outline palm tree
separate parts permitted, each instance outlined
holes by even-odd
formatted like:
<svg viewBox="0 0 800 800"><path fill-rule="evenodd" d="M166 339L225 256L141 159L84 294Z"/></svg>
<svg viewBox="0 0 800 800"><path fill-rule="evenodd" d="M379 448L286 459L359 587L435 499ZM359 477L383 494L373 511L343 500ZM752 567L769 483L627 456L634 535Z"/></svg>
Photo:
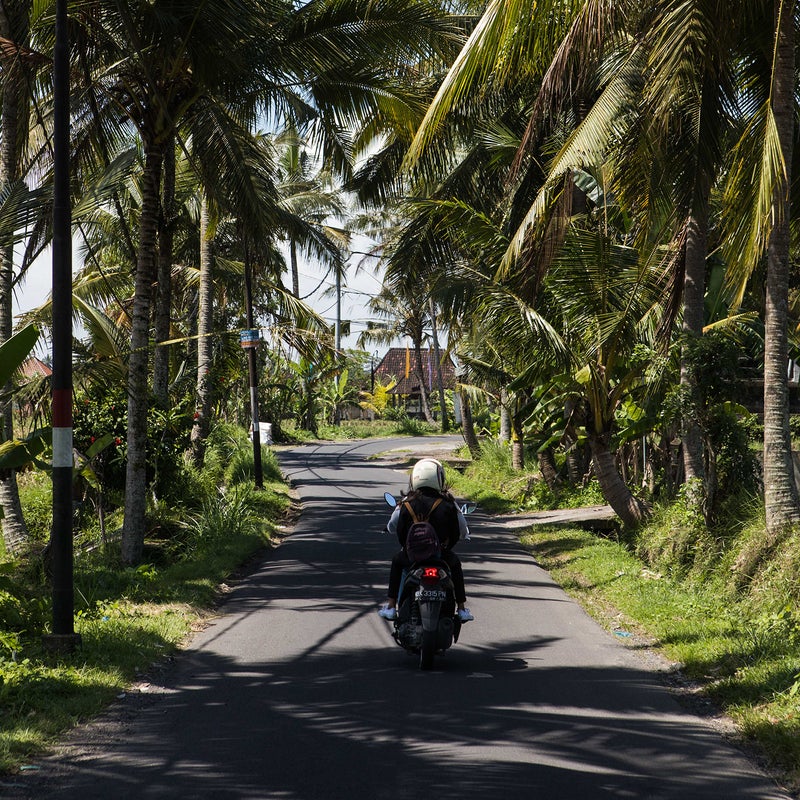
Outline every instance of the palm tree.
<svg viewBox="0 0 800 800"><path fill-rule="evenodd" d="M288 239L292 293L300 300L298 251L300 247L327 263L341 276L342 266L341 249L347 242L347 236L343 229L335 227L329 223L331 218L341 218L345 212L341 191L335 187L332 174L323 168L314 171L307 144L294 127L290 126L275 138L274 145L278 153L277 170L277 185L281 207L289 214L305 223L301 230L292 228L288 230Z"/></svg>
<svg viewBox="0 0 800 800"><path fill-rule="evenodd" d="M430 408L425 371L422 358L423 345L427 337L426 327L428 320L426 307L417 296L396 293L388 286L384 284L380 293L370 300L370 310L387 321L384 326L375 326L363 332L359 337L358 346L363 347L365 343L389 344L400 339L410 339L413 355L413 374L419 385L421 409L426 421L433 426L435 421ZM409 367L411 358L409 353Z"/></svg>
<svg viewBox="0 0 800 800"><path fill-rule="evenodd" d="M680 242L683 308L682 322L683 340L680 383L688 390L697 380L689 368L689 348L703 333L711 189L722 167L726 137L731 129L730 108L734 105L735 67L733 55L740 36L742 16L732 4L692 2L679 5L668 1L656 3L647 19L643 36L648 55L648 74L643 89L642 118L635 124L646 144L644 172L649 175L648 190L653 192L653 162L673 180L663 182L663 186L674 187L672 196L665 198L674 211L676 229L670 235ZM700 430L689 414L682 421L682 446L686 479L704 477L703 445ZM651 230L661 223L651 212ZM626 153L621 165L637 162L627 160L631 153ZM632 184L623 171L619 180ZM641 208L645 200L639 199L632 202Z"/></svg>
<svg viewBox="0 0 800 800"><path fill-rule="evenodd" d="M204 148L208 156L200 159L206 188L215 186L214 176L226 174L231 208L254 208L269 186L249 169L253 162L252 149L231 131L249 128L260 105L280 114L317 114L337 106L338 117L318 116L333 134L345 118L369 112L382 102L374 87L397 93L385 64L396 65L409 51L433 57L455 32L433 4L420 1L384 4L378 16L367 0L310 3L297 10L292 3L226 1L204 3L197 7L160 3L133 6L100 0L84 15L78 6L72 20L77 64L73 81L78 117L105 122L92 127L93 140L102 139L112 130L111 119L132 125L141 141L144 163L133 303L131 310L131 352L128 383L128 461L122 555L127 564L140 559L145 534L146 466L146 418L148 402L149 327L164 152L182 125L191 126L195 147ZM340 137L330 136L325 155L341 156ZM293 87L308 89L304 98Z"/></svg>
<svg viewBox="0 0 800 800"><path fill-rule="evenodd" d="M800 521L800 507L792 462L788 410L788 318L790 189L796 108L796 100L793 88L795 75L794 28L797 5L790 0L775 0L774 4L757 4L751 8L745 22L749 30L770 32L769 36L750 36L743 61L748 67L742 78L741 115L741 134L734 147L725 187L723 220L724 250L727 257L729 282L740 302L749 278L766 255L766 279L764 313L764 494L768 535L772 540Z"/></svg>
<svg viewBox="0 0 800 800"><path fill-rule="evenodd" d="M191 436L193 454L196 465L201 465L203 458L203 446L210 427L211 401L210 381L211 361L211 335L213 323L212 226L209 222L210 213L208 199L204 194L200 200L200 214L199 237L200 243L199 266L199 283L197 339L196 398L196 407Z"/></svg>
<svg viewBox="0 0 800 800"><path fill-rule="evenodd" d="M158 236L158 258L157 291L154 333L156 345L153 367L153 396L162 408L167 408L170 366L170 350L164 343L170 340L172 296L172 275L177 214L176 201L176 159L175 146L173 142L164 148L164 163L163 188Z"/></svg>
<svg viewBox="0 0 800 800"><path fill-rule="evenodd" d="M767 530L772 535L800 522L800 500L794 474L789 426L788 381L788 304L790 269L789 193L796 115L795 88L795 3L788 0L775 0L775 56L770 95L770 109L774 122L774 134L779 151L781 166L772 196L771 214L773 222L767 248L767 270L765 312L764 392L764 484Z"/></svg>
<svg viewBox="0 0 800 800"><path fill-rule="evenodd" d="M795 2L779 0L775 4L775 64L770 95L770 105L775 121L775 131L783 164L772 199L772 227L767 248L767 286L764 327L764 498L767 514L767 531L773 533L800 522L800 501L794 476L791 439L789 431L788 339L789 273L790 269L789 204L790 175L794 142L796 108L795 97Z"/></svg>
<svg viewBox="0 0 800 800"><path fill-rule="evenodd" d="M30 9L28 3L1 3L0 8L0 37L4 43L0 50L0 66L2 70L2 89L0 113L0 199L10 207L14 192L18 194L21 188L18 183L22 175L22 160L27 141L28 118L30 111L30 99L26 81L30 76L29 68L33 61L29 45L29 19ZM12 551L28 538L29 534L21 508L15 471L11 469L0 469L0 506L3 534L7 547ZM9 340L13 332L12 295L14 283L14 249L15 239L6 233L0 245L0 345ZM0 403L2 411L2 428L0 432L0 441L14 439L12 404L10 400ZM4 388L11 389L8 383Z"/></svg>

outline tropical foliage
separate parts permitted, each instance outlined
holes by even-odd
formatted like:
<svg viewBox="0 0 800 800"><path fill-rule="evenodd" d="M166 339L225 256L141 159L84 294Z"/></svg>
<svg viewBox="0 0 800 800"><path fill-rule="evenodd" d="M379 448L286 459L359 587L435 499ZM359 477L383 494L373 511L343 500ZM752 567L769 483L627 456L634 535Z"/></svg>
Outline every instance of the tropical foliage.
<svg viewBox="0 0 800 800"><path fill-rule="evenodd" d="M121 524L120 558L126 566L139 563L167 508L185 491L211 498L225 475L201 478L208 447L221 423L249 426L252 400L276 437L338 424L351 413L404 416L386 401L394 385L372 380L368 353L342 349L343 319L328 324L299 295L300 260L346 284L354 232L370 233L383 285L370 302L373 319L358 347L408 342L409 373L426 425L445 428L456 410L473 459L491 452L490 438L511 450L514 471L535 462L545 497L595 482L627 530L643 526L656 506L679 498L706 535L742 490L763 493L766 530L743 570L792 542L800 514L791 447L789 365L797 354L793 145L796 135L795 3L601 0L459 3L430 0L315 0L305 3L241 0L192 4L75 0L69 3L71 44L73 216L83 259L72 293L83 335L75 342L75 441L83 500ZM3 299L50 236L52 7L45 2L2 15L3 105L0 237ZM0 469L6 547L47 535L25 530L12 469L27 468L41 452ZM21 413L4 433L19 453L43 395L8 383ZM421 351L427 346L457 360L457 385L448 393L423 373ZM246 363L240 333L261 330L255 357ZM48 305L30 314L48 332ZM12 336L0 306L0 344Z"/></svg>

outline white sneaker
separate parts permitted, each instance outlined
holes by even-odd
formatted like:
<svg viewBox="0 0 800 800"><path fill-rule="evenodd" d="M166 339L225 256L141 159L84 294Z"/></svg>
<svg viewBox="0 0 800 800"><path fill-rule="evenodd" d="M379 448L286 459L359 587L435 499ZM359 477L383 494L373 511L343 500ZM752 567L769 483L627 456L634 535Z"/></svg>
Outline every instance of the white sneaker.
<svg viewBox="0 0 800 800"><path fill-rule="evenodd" d="M383 605L378 611L379 616L385 619L390 620L395 620L397 616L396 608Z"/></svg>
<svg viewBox="0 0 800 800"><path fill-rule="evenodd" d="M474 620L474 616L473 616L468 608L458 610L457 615L460 621L463 623Z"/></svg>

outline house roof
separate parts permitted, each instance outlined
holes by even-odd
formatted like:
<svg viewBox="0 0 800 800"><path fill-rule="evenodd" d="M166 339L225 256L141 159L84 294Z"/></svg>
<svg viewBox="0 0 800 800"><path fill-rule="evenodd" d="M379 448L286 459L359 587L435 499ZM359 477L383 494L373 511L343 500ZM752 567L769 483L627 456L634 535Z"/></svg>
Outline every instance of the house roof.
<svg viewBox="0 0 800 800"><path fill-rule="evenodd" d="M25 378L42 377L49 377L52 373L52 369L45 363L36 357L32 357L25 360L20 367L20 371Z"/></svg>
<svg viewBox="0 0 800 800"><path fill-rule="evenodd" d="M389 349L375 369L375 376L383 381L393 378L397 381L397 385L392 389L392 393L400 395L419 393L419 378L416 373L416 357L413 349L397 347ZM423 374L426 389L429 394L436 385L436 368L433 348L421 351ZM455 388L455 366L449 355L443 355L442 360L442 375L445 388L450 389Z"/></svg>

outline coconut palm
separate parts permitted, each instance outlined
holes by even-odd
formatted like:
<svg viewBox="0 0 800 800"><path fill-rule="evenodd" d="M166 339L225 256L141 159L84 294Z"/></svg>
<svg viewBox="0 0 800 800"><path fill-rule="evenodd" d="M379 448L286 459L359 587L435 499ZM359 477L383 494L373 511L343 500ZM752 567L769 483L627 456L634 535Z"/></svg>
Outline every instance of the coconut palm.
<svg viewBox="0 0 800 800"><path fill-rule="evenodd" d="M5 342L0 343L0 378L4 387L9 388L11 378L35 345L38 334L34 326L28 326L14 336L10 336ZM15 442L12 434L0 441L0 473L11 473L12 479L7 482L16 488L16 482L13 478L13 469L31 459L25 443ZM3 540L6 550L11 553L17 552L27 539L26 530L8 523L8 519L3 517ZM10 496L4 487L2 498L4 515L7 507L16 511L23 520L18 495ZM11 399L4 391L0 397L0 403L11 406Z"/></svg>
<svg viewBox="0 0 800 800"><path fill-rule="evenodd" d="M674 210L674 223L668 223L670 236L678 241L678 272L682 271L682 326L684 341L680 383L688 388L696 381L689 368L687 348L703 333L711 189L722 167L726 138L731 130L736 81L732 56L741 34L742 17L730 3L693 2L680 4L666 0L653 4L642 37L648 60L647 78L642 88L641 114L635 125L639 142L645 146L643 184L653 193L654 162L671 180L659 184L672 190L663 203L653 203L653 208L668 207ZM683 420L682 446L686 478L703 478L703 448L699 428L689 416ZM619 163L642 161L627 151ZM651 212L650 231L662 224ZM635 186L624 173L623 166L619 182ZM642 207L644 198L632 199L632 207Z"/></svg>
<svg viewBox="0 0 800 800"><path fill-rule="evenodd" d="M0 48L0 66L2 70L2 89L0 115L0 191L4 204L8 204L15 186L21 177L22 158L27 138L27 118L30 111L30 101L26 81L26 76L31 56L29 48L29 3L6 4L0 6L0 37L4 45ZM21 508L14 469L1 469L0 474L0 509L3 517L2 528L5 540L9 549L14 549L29 536ZM0 345L10 339L13 333L12 296L14 281L14 242L6 235L0 245ZM0 404L3 413L0 440L12 440L14 432L11 401Z"/></svg>
<svg viewBox="0 0 800 800"><path fill-rule="evenodd" d="M725 193L728 237L726 243L731 280L742 296L748 277L766 255L766 277L764 319L764 493L768 534L773 537L800 521L800 508L791 452L788 406L788 312L790 249L789 204L796 109L795 82L796 68L794 51L797 4L790 0L775 0L774 4L754 4L755 16L748 17L748 23L772 34L764 39L764 50L751 52L746 93L742 101L745 126L735 149Z"/></svg>
<svg viewBox="0 0 800 800"><path fill-rule="evenodd" d="M303 220L306 224L304 230L287 230L292 293L300 299L298 249L311 250L316 258L321 258L341 275L342 267L341 248L346 245L347 237L343 229L334 226L329 222L333 218L343 218L345 211L341 190L336 187L331 172L324 169L314 169L307 143L294 127L290 126L274 138L274 146L277 151L277 186L282 208L298 220ZM308 237L312 229L317 234L312 240Z"/></svg>
<svg viewBox="0 0 800 800"><path fill-rule="evenodd" d="M427 330L428 321L427 306L418 296L395 293L389 286L384 285L379 294L372 298L369 303L371 311L385 320L384 324L371 326L359 336L357 347L364 347L367 343L386 344L402 339L410 339L414 365L413 374L419 385L421 409L426 421L433 426L435 422L430 406L424 367L422 357L422 349L428 335ZM409 352L407 377L411 375L411 353Z"/></svg>
<svg viewBox="0 0 800 800"><path fill-rule="evenodd" d="M200 200L200 214L199 237L200 244L199 263L199 286L197 328L196 408L191 436L193 454L196 465L201 465L203 457L203 445L210 428L211 402L210 382L211 360L211 336L213 325L213 311L212 236L213 227L210 223L210 213L208 199L204 194Z"/></svg>
<svg viewBox="0 0 800 800"><path fill-rule="evenodd" d="M788 380L788 304L790 273L790 174L792 163L796 116L795 73L795 25L796 3L785 0L775 2L775 55L770 94L770 108L774 121L775 139L779 149L781 166L772 196L771 215L773 223L768 242L765 317L764 390L764 483L767 529L770 534L800 523L800 500L794 474L789 425Z"/></svg>
<svg viewBox="0 0 800 800"><path fill-rule="evenodd" d="M291 3L229 1L177 6L171 3L131 4L109 0L88 0L72 6L72 33L76 57L73 78L76 119L93 123L82 141L104 141L109 151L125 126L140 138L144 162L137 244L128 387L128 458L125 521L123 531L123 560L131 564L140 558L145 533L145 460L149 327L164 152L181 126L191 126L195 148L205 148L205 157L199 158L205 188L215 187L218 174L225 174L227 205L249 224L259 219L247 210L259 207L259 196L272 193L269 184L252 171L253 149L230 131L247 130L261 107L274 113L312 115L338 108L337 114L318 116L331 134L350 116L367 113L382 103L376 86L392 95L397 91L385 66L410 51L433 57L453 31L433 4L422 2L386 2L378 15L367 1L312 2L298 9ZM341 160L340 136L330 136L325 153ZM79 146L77 155L89 150Z"/></svg>

